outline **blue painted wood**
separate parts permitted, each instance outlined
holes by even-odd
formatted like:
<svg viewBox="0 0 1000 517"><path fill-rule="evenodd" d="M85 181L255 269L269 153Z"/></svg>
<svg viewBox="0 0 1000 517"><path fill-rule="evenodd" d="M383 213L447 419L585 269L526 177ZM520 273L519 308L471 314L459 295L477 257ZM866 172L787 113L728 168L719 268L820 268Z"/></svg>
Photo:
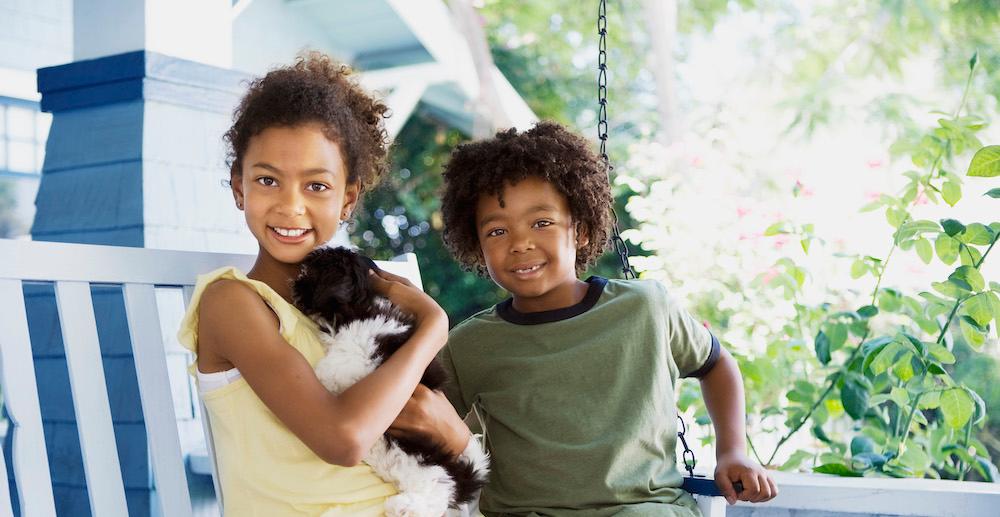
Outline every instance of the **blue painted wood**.
<svg viewBox="0 0 1000 517"><path fill-rule="evenodd" d="M132 52L38 69L38 89L42 96L41 107L43 111L54 112L142 99L179 104L227 114L232 108L232 97L242 93L246 74L146 51Z"/></svg>

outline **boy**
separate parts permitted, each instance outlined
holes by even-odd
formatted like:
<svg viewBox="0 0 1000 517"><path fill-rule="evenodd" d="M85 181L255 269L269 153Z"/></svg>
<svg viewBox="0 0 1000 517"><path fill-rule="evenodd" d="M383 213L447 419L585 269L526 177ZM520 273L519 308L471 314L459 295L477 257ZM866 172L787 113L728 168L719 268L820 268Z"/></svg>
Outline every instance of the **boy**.
<svg viewBox="0 0 1000 517"><path fill-rule="evenodd" d="M674 303L657 281L623 281L592 277L581 281L577 275L596 260L607 246L612 198L602 162L589 149L586 141L553 123L543 122L523 133L508 129L492 139L459 146L446 168L443 207L445 243L463 266L489 276L513 297L473 316L453 329L441 357L454 380L446 394L461 415L474 410L482 420L493 463L491 479L481 496L480 509L489 517L500 515L603 516L611 515L688 516L699 515L693 499L680 488L682 478L675 464L676 416L674 385L679 377L699 377L717 436L716 481L729 500L766 501L778 493L766 471L745 456L743 386L735 360L704 327ZM745 488L737 497L732 485L738 479Z"/></svg>

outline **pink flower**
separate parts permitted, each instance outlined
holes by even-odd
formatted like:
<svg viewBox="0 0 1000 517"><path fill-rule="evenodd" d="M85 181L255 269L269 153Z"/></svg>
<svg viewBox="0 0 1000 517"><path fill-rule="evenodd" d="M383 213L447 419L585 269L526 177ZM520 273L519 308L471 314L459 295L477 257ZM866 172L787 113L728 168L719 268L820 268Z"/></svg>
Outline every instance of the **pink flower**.
<svg viewBox="0 0 1000 517"><path fill-rule="evenodd" d="M778 270L773 267L766 269L761 279L763 285L768 285L770 281L774 279L778 274Z"/></svg>
<svg viewBox="0 0 1000 517"><path fill-rule="evenodd" d="M699 156L693 156L690 160L690 164L694 167L699 168L704 164L703 159Z"/></svg>
<svg viewBox="0 0 1000 517"><path fill-rule="evenodd" d="M913 203L917 206L924 205L928 204L929 201L922 188L918 193L917 197L915 198Z"/></svg>
<svg viewBox="0 0 1000 517"><path fill-rule="evenodd" d="M748 208L742 207L737 207L736 211L739 218L742 218L749 214L752 211Z"/></svg>
<svg viewBox="0 0 1000 517"><path fill-rule="evenodd" d="M774 249L779 250L789 242L790 238L786 235L779 235L775 237L773 245Z"/></svg>
<svg viewBox="0 0 1000 517"><path fill-rule="evenodd" d="M874 191L867 191L864 195L866 200L870 201L874 201L879 199L881 195L881 193Z"/></svg>
<svg viewBox="0 0 1000 517"><path fill-rule="evenodd" d="M872 159L867 162L867 166L872 169L881 168L883 165L883 161L879 159Z"/></svg>

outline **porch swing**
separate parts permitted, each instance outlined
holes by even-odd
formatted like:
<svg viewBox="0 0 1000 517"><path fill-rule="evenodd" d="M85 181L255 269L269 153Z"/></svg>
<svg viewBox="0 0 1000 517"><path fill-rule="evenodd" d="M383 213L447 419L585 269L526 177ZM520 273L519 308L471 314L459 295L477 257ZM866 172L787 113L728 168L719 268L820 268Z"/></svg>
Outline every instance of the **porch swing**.
<svg viewBox="0 0 1000 517"><path fill-rule="evenodd" d="M599 38L598 51L598 134L600 153L610 184L612 167L606 148L608 137L607 106L607 46L606 42L607 30L606 0L599 0L599 8L597 24ZM678 438L684 450L682 456L687 476L683 478L682 488L690 494L715 497L724 495L713 478L694 473L696 458L686 440L686 423L678 410ZM629 250L626 242L622 239L618 223L618 217L612 202L612 243L621 263L623 278L636 280L637 276L629 261ZM743 483L737 480L732 485L737 494L743 491Z"/></svg>

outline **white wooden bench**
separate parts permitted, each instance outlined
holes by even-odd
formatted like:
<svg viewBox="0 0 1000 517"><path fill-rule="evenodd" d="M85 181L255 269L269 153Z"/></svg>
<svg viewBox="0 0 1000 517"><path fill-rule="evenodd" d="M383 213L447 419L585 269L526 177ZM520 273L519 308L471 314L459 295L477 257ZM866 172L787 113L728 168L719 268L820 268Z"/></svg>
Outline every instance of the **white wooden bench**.
<svg viewBox="0 0 1000 517"><path fill-rule="evenodd" d="M254 256L9 240L0 240L0 381L14 439L10 458L0 458L13 464L22 516L55 516L55 506L43 432L22 287L23 282L53 282L58 309L92 515L101 516L127 516L126 499L118 458L90 288L94 284L122 285L129 329L160 515L176 517L193 515L179 439L166 357L164 336L173 336L177 329L161 329L156 289L182 289L185 304L189 298L197 275L229 264L248 270ZM421 284L414 254L409 254L400 261L378 263L382 267ZM13 515L6 471L0 468L0 517Z"/></svg>
<svg viewBox="0 0 1000 517"><path fill-rule="evenodd" d="M158 290L180 290L185 306L190 298L197 275L228 265L249 269L253 256L0 239L0 385L10 420L9 433L13 433L12 457L0 459L12 463L21 514L28 517L56 515L23 293L23 282L53 282L79 436L90 506L93 515L115 517L128 515L91 293L91 285L121 285L147 437L159 516L188 517L193 515L177 424L174 395L168 373L167 359L177 328L162 328ZM391 262L379 262L379 266L421 285L415 255L409 254ZM5 470L0 468L0 517L14 515ZM705 516L716 517L726 514L723 498L698 498ZM194 458L194 469L214 473L209 440L208 455ZM175 315L184 308L174 307Z"/></svg>

